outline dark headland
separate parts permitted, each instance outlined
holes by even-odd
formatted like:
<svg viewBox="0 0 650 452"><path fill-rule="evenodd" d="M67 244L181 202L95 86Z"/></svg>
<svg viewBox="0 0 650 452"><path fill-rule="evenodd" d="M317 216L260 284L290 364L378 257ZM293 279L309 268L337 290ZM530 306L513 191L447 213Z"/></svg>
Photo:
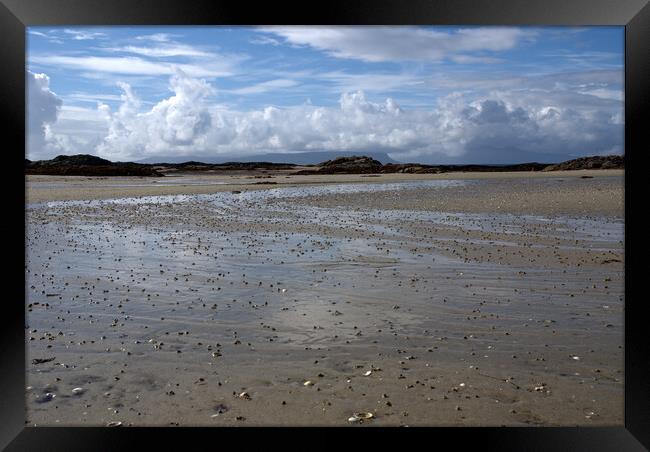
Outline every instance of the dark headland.
<svg viewBox="0 0 650 452"><path fill-rule="evenodd" d="M92 155L81 154L69 156L60 155L51 160L32 161L25 159L25 173L29 175L101 176L142 176L161 177L168 173L211 172L235 172L281 170L294 170L294 174L300 175L321 174L378 174L397 173L434 174L452 172L495 172L518 171L547 171L593 169L624 169L624 156L613 155L585 157L554 164L532 162L528 163L491 165L478 164L444 165L430 165L415 163L389 163L383 164L378 160L365 156L351 156L341 157L310 165L301 165L293 163L253 162L229 162L213 164L194 161L179 163L154 163L112 162Z"/></svg>

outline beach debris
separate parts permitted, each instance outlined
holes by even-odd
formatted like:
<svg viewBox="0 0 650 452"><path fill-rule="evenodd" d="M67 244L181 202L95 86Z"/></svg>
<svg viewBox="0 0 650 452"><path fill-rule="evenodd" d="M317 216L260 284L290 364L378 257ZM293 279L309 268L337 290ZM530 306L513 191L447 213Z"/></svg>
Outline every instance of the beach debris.
<svg viewBox="0 0 650 452"><path fill-rule="evenodd" d="M54 360L57 357L54 357L50 358L40 358L32 359L32 364L36 365L49 362Z"/></svg>
<svg viewBox="0 0 650 452"><path fill-rule="evenodd" d="M348 422L353 423L362 423L369 420L373 419L374 417L373 413L367 412L357 412L359 413L355 413L350 417L348 418Z"/></svg>
<svg viewBox="0 0 650 452"><path fill-rule="evenodd" d="M216 410L218 414L222 414L228 411L229 409L226 405L222 404L220 404L215 407L215 412Z"/></svg>
<svg viewBox="0 0 650 452"><path fill-rule="evenodd" d="M111 421L106 424L107 427L118 427L122 426L122 422L120 421Z"/></svg>
<svg viewBox="0 0 650 452"><path fill-rule="evenodd" d="M315 384L312 381L308 380L303 383L303 386L312 386Z"/></svg>
<svg viewBox="0 0 650 452"><path fill-rule="evenodd" d="M56 397L56 395L52 393L48 392L47 393L40 395L42 396L37 397L36 402L39 403L46 403L50 401Z"/></svg>
<svg viewBox="0 0 650 452"><path fill-rule="evenodd" d="M370 376L372 374L372 370L369 370L367 371L362 375L366 376Z"/></svg>
<svg viewBox="0 0 650 452"><path fill-rule="evenodd" d="M209 417L214 418L215 418L222 414L227 412L230 409L224 404L219 404L215 406L214 409L217 412Z"/></svg>
<svg viewBox="0 0 650 452"><path fill-rule="evenodd" d="M77 388L73 388L71 392L75 395L80 395L84 393L85 391L85 389L81 387L75 387Z"/></svg>
<svg viewBox="0 0 650 452"><path fill-rule="evenodd" d="M241 392L238 396L239 398L247 400L251 400L252 399L250 395L247 392L243 391L245 392Z"/></svg>

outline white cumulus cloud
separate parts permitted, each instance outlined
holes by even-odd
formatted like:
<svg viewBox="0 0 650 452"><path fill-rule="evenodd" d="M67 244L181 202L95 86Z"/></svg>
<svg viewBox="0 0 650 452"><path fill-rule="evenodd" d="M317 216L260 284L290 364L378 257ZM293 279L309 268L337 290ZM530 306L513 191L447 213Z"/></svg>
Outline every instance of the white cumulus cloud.
<svg viewBox="0 0 650 452"><path fill-rule="evenodd" d="M27 87L27 107L26 111L27 119L26 124L27 128L26 132L27 138L26 142L28 155L37 155L57 147L56 144L51 138L51 131L50 126L56 122L63 102L55 93L51 91L49 85L50 79L46 74L38 73L34 73L26 71Z"/></svg>
<svg viewBox="0 0 650 452"><path fill-rule="evenodd" d="M205 98L213 93L213 89L207 82L189 77L179 69L170 79L169 87L174 95L157 103L151 110L142 113L140 100L127 83L119 83L123 91L122 103L117 111L112 111L108 105L100 104L99 108L108 122L108 134L97 148L98 154L114 158L129 158L145 156L172 149L191 148L199 137L207 131L211 124L211 117L205 105Z"/></svg>

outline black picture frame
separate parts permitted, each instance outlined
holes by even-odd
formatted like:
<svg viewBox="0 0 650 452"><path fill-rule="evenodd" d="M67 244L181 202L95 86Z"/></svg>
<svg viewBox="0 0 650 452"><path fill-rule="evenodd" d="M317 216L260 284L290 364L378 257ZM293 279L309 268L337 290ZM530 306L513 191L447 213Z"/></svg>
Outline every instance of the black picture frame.
<svg viewBox="0 0 650 452"><path fill-rule="evenodd" d="M124 447L146 447L154 437L169 447L178 444L187 447L198 439L207 440L210 448L223 447L226 436L249 448L251 439L258 437L271 444L276 434L289 433L286 429L265 429L263 435L248 435L225 429L130 428L126 429L25 427L25 272L25 229L24 162L19 150L25 143L25 27L42 25L203 25L306 24L521 25L625 25L625 339L625 427L597 428L449 428L415 429L423 442L433 448L446 443L455 448L471 446L499 450L650 450L650 381L644 377L650 354L643 309L646 302L641 285L630 271L642 257L638 228L633 222L632 197L638 209L644 155L650 148L643 129L649 102L650 6L646 0L537 0L490 0L486 1L458 0L326 0L318 4L308 2L296 3L190 0L0 0L0 117L5 128L4 156L11 164L2 178L8 217L0 226L10 252L5 257L3 304L4 321L0 331L0 354L2 361L0 392L0 446L12 450L114 450ZM316 441L322 446L349 448L332 435L301 428L313 438L301 448L310 447ZM354 429L363 440L382 442L388 429ZM277 445L285 447L295 442L283 438Z"/></svg>

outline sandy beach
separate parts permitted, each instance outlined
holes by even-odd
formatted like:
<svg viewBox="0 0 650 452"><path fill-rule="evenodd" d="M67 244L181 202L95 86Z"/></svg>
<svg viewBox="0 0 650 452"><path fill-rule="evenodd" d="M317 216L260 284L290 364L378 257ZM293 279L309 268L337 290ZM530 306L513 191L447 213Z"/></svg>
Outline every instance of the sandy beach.
<svg viewBox="0 0 650 452"><path fill-rule="evenodd" d="M580 170L578 171L546 172L502 172L498 173L482 172L445 173L441 174L406 174L398 173L367 175L345 174L323 175L293 175L291 171L275 171L269 174L265 172L232 175L232 171L227 174L176 174L162 178L150 177L98 177L26 175L26 195L28 204L48 201L102 199L148 196L216 193L225 191L276 188L271 186L317 185L324 184L406 182L416 180L436 180L531 179L544 178L557 179L578 177L613 176L623 177L624 170Z"/></svg>
<svg viewBox="0 0 650 452"><path fill-rule="evenodd" d="M312 176L195 174L161 178L26 176L27 418L29 425L218 426L290 425L339 426L619 426L623 424L624 212L624 170L585 170L556 172L347 175ZM372 413L372 419L359 420L354 413Z"/></svg>

